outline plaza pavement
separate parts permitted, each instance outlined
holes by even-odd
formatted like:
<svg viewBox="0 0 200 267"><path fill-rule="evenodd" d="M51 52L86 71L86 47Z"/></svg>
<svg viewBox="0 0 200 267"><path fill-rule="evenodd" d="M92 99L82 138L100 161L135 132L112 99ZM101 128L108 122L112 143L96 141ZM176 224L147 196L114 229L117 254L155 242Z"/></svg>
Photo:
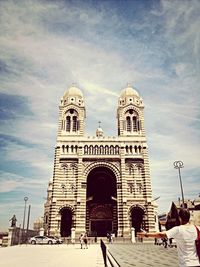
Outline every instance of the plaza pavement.
<svg viewBox="0 0 200 267"><path fill-rule="evenodd" d="M0 267L102 267L104 266L100 243L95 244L91 244L88 249L81 249L79 244L71 245L64 244L58 245L26 245L7 247L0 247ZM120 243L108 244L106 243L108 249L112 256L120 264L114 266L131 267L135 266L140 267L145 267L149 266L156 267L178 267L177 252L176 248L165 248L162 246L157 246L153 244L143 243L138 243L134 244L128 243Z"/></svg>
<svg viewBox="0 0 200 267"><path fill-rule="evenodd" d="M135 266L140 267L151 267L149 266L156 267L178 267L177 249L175 248L165 248L162 246L155 245L151 243L143 243L127 244L125 243L121 244L117 243L113 243L113 244L108 245L109 252L121 267L131 267Z"/></svg>
<svg viewBox="0 0 200 267"><path fill-rule="evenodd" d="M101 249L99 244L91 244L88 249L80 249L80 244L70 245L63 244L59 245L26 245L7 247L0 247L0 267L104 267L103 260Z"/></svg>

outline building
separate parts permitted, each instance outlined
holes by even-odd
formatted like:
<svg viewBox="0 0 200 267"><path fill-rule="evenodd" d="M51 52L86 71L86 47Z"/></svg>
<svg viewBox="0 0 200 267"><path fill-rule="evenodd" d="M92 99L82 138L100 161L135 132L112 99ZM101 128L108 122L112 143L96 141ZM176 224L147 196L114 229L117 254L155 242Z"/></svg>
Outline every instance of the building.
<svg viewBox="0 0 200 267"><path fill-rule="evenodd" d="M33 229L39 233L40 231L43 227L44 221L43 217L40 217L36 219L33 224Z"/></svg>
<svg viewBox="0 0 200 267"><path fill-rule="evenodd" d="M197 225L199 225L200 227L200 196L197 197L193 199L185 199L184 201L184 205L190 212L190 220ZM183 205L181 201L180 202L180 197L177 202L174 203L176 204L178 211Z"/></svg>
<svg viewBox="0 0 200 267"><path fill-rule="evenodd" d="M159 225L160 230L164 231L169 229L175 226L180 224L178 213L179 211L183 206L189 210L190 212L190 222L195 224L196 225L200 226L200 197L198 197L192 200L190 199L185 199L184 201L184 205L183 204L180 200L180 198L179 197L178 201L172 202L171 208L170 208L169 212L158 215Z"/></svg>
<svg viewBox="0 0 200 267"><path fill-rule="evenodd" d="M144 126L144 106L143 101L138 92L130 86L122 90L118 100L117 113L117 117L118 133L116 137L104 136L104 132L99 126L96 131L96 136L86 136L85 128L86 108L83 94L79 88L71 86L65 93L60 102L57 140L55 150L53 179L49 184L48 189L47 200L45 204L44 219L44 225L45 233L50 235L59 234L63 237L72 236L78 236L83 232L87 231L90 236L106 236L107 232L112 232L118 236L129 237L133 226L136 232L143 228L150 232L155 230L155 204L152 199L152 192L149 166L148 149Z"/></svg>

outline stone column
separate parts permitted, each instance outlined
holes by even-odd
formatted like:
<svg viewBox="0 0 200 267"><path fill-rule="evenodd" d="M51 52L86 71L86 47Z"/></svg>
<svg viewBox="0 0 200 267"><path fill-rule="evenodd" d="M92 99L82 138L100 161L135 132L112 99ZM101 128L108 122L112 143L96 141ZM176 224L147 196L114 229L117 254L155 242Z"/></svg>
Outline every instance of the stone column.
<svg viewBox="0 0 200 267"><path fill-rule="evenodd" d="M77 190L76 209L76 227L75 225L76 231L76 236L78 237L81 233L85 232L86 214L86 189L84 185L85 183L83 175L82 155L82 152L83 148L81 144L79 145L78 160L78 171L77 186Z"/></svg>
<svg viewBox="0 0 200 267"><path fill-rule="evenodd" d="M121 172L122 190L122 201L123 219L123 236L126 237L130 237L130 233L129 222L128 214L127 197L127 186L125 166L125 152L123 147L123 153L121 159Z"/></svg>
<svg viewBox="0 0 200 267"><path fill-rule="evenodd" d="M12 227L11 226L8 230L8 246L11 246L12 244L13 232L14 228Z"/></svg>
<svg viewBox="0 0 200 267"><path fill-rule="evenodd" d="M126 181L125 162L125 151L124 147L121 147L121 187L121 195L118 201L119 201L119 203L118 208L120 212L119 215L120 216L119 221L119 229L118 233L120 234L119 230L120 232L121 230L121 235L123 235L125 237L130 237L129 220L128 216L127 199L127 192Z"/></svg>
<svg viewBox="0 0 200 267"><path fill-rule="evenodd" d="M75 242L75 228L73 226L71 229L71 241L73 245Z"/></svg>
<svg viewBox="0 0 200 267"><path fill-rule="evenodd" d="M39 233L40 236L44 236L44 228L40 228Z"/></svg>
<svg viewBox="0 0 200 267"><path fill-rule="evenodd" d="M146 206L147 212L147 230L150 232L154 232L155 230L155 219L154 215L155 215L154 207L151 202L152 200L152 192L150 174L149 163L148 152L148 148L147 148L143 151L144 159L144 163L145 181L145 190L146 192L145 197L147 204L147 208Z"/></svg>
<svg viewBox="0 0 200 267"><path fill-rule="evenodd" d="M131 229L131 239L132 243L135 243L136 242L135 237L135 228L133 226Z"/></svg>

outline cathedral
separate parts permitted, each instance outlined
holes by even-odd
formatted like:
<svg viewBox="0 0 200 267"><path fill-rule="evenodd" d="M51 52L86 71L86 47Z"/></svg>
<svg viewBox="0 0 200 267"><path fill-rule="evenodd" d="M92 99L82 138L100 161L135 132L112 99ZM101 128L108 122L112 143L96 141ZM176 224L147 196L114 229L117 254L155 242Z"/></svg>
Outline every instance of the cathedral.
<svg viewBox="0 0 200 267"><path fill-rule="evenodd" d="M45 234L50 235L59 235L62 237L69 237L73 235L77 238L82 232L87 232L89 236L106 236L109 232L121 237L130 237L131 231L134 227L135 234L142 228L150 232L155 230L156 221L155 210L155 204L152 198L152 192L149 165L148 148L144 125L144 104L139 92L129 85L122 90L119 96L117 105L117 134L115 137L105 136L101 126L97 128L95 136L87 136L85 129L86 108L85 101L82 91L75 86L71 86L65 93L60 102L59 109L58 131L55 149L53 179L49 183L47 193L47 198L44 208L44 226Z"/></svg>

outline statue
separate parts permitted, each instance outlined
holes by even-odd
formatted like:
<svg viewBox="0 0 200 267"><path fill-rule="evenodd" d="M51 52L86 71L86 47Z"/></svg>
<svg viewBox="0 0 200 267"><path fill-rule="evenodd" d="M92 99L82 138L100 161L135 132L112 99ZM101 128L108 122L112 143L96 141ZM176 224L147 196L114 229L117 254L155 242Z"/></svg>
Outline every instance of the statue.
<svg viewBox="0 0 200 267"><path fill-rule="evenodd" d="M15 215L13 215L13 217L8 221L11 221L11 227L16 227L16 222L17 220Z"/></svg>

